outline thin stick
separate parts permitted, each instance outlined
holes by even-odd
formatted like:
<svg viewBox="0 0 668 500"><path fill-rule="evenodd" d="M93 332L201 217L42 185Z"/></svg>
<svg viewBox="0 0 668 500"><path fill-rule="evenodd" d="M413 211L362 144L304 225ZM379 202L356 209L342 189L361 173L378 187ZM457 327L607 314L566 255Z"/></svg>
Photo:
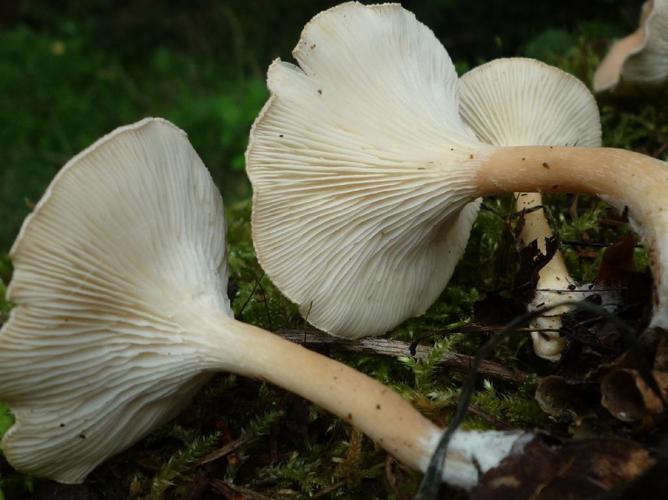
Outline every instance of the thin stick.
<svg viewBox="0 0 668 500"><path fill-rule="evenodd" d="M324 497L346 485L346 480L344 479L330 486L323 489L311 497L312 498L320 498Z"/></svg>
<svg viewBox="0 0 668 500"><path fill-rule="evenodd" d="M243 436L210 453L204 457L200 460L199 465L203 465L212 462L221 458L237 450L242 447L245 443L249 441L248 436Z"/></svg>
<svg viewBox="0 0 668 500"><path fill-rule="evenodd" d="M277 331L278 336L295 343L311 346L336 346L351 351L394 357L413 357L419 360L426 358L433 349L423 345L418 345L415 350L415 355L411 354L410 343L380 338L365 338L354 340L335 337L323 333L292 330ZM518 370L511 369L501 364L489 361L483 361L479 371L483 375L492 377L519 384L526 380L529 375ZM438 364L447 368L462 372L468 372L473 364L473 356L455 353L444 353Z"/></svg>
<svg viewBox="0 0 668 500"><path fill-rule="evenodd" d="M271 498L241 486L236 485L230 482L218 479L211 479L210 482L211 489L220 494L224 495L229 498L234 496L230 494L236 494L247 500L271 500Z"/></svg>

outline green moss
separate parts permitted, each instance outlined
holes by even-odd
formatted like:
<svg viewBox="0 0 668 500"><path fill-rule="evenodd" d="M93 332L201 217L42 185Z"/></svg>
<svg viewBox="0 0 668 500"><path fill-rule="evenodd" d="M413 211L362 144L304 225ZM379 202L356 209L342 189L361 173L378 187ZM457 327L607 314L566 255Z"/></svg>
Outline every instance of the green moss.
<svg viewBox="0 0 668 500"><path fill-rule="evenodd" d="M177 452L165 463L154 477L151 483L150 499L158 500L164 497L168 489L174 485L176 480L196 464L196 462L212 449L219 438L219 434L215 433L209 435L197 437L183 449Z"/></svg>
<svg viewBox="0 0 668 500"><path fill-rule="evenodd" d="M512 428L521 428L525 429L536 428L549 428L550 425L546 416L541 410L534 398L536 380L529 380L519 387L515 387L510 390L505 390L497 388L492 380L485 379L480 390L473 395L472 404L489 415ZM472 421L477 421L475 427L489 428L494 426L483 420L473 418Z"/></svg>
<svg viewBox="0 0 668 500"><path fill-rule="evenodd" d="M13 415L11 413L8 406L0 403L0 440L4 436L5 432L13 425L14 421Z"/></svg>

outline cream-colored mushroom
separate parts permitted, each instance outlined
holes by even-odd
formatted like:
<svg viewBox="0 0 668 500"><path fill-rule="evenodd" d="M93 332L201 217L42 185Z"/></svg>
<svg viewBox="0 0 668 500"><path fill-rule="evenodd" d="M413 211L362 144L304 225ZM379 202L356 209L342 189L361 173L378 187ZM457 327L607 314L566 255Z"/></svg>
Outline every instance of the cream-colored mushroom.
<svg viewBox="0 0 668 500"><path fill-rule="evenodd" d="M663 279L668 241L668 169L665 163L627 150L556 146L497 147L480 142L459 115L459 81L448 54L429 29L417 21L411 13L396 4L366 6L349 2L319 14L307 24L293 53L298 66L278 60L269 67L268 82L271 96L253 127L247 152L247 171L254 188L253 233L258 259L270 278L288 298L297 303L308 321L331 334L352 337L382 334L407 318L423 313L442 292L465 245L480 196L509 192L581 192L602 196L619 209L628 208L634 226L650 249L657 286L653 326L668 327L668 280Z"/></svg>
<svg viewBox="0 0 668 500"><path fill-rule="evenodd" d="M656 87L664 85L668 80L668 0L647 0L642 7L638 30L626 37L615 42L595 72L593 86L595 92L601 92L609 90L615 90L618 86L630 89L637 87Z"/></svg>
<svg viewBox="0 0 668 500"><path fill-rule="evenodd" d="M556 68L532 59L511 58L496 60L473 69L461 77L461 114L465 123L471 127L481 141L497 146L543 145L597 147L601 146L601 129L598 108L594 97L580 80ZM537 290L529 306L532 311L540 307L548 307L567 300L571 301L583 298L582 293L574 292L576 286L567 269L561 252L557 251L553 257L539 272ZM517 211L526 211L519 237L524 246L536 241L540 251L546 254L546 240L554 236L542 208L543 202L541 193L515 193ZM532 322L532 338L536 354L551 361L558 361L565 344L558 332L561 326L560 316L569 309L564 307L555 309Z"/></svg>
<svg viewBox="0 0 668 500"><path fill-rule="evenodd" d="M16 305L0 333L0 401L10 404L17 421L2 440L5 457L20 471L69 483L81 482L96 465L127 447L176 414L215 371L225 370L266 380L302 396L352 423L407 465L424 470L442 432L392 390L353 369L233 318L226 292L225 231L222 200L207 171L183 132L164 120L148 119L112 132L71 160L59 173L32 214L27 219L10 253L15 267L7 297ZM443 478L466 488L475 484L480 470L489 470L511 452L512 446L530 440L530 434L461 432L457 434Z"/></svg>

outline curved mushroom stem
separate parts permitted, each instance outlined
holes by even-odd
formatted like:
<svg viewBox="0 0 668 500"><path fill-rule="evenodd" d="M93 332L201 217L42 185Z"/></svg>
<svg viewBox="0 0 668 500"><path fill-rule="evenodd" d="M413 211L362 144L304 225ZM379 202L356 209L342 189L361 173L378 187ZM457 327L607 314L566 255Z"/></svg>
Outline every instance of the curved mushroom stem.
<svg viewBox="0 0 668 500"><path fill-rule="evenodd" d="M477 158L479 163L476 175L477 196L517 191L586 193L599 196L620 210L628 209L633 229L642 237L650 254L650 263L655 283L655 308L651 326L664 328L668 327L668 283L662 277L663 263L667 258L668 218L668 167L666 163L641 154L619 149L601 148L524 146L518 147L497 148Z"/></svg>
<svg viewBox="0 0 668 500"><path fill-rule="evenodd" d="M213 335L209 351L214 357L215 369L224 368L249 377L262 379L299 395L334 414L358 428L382 447L406 465L424 472L443 431L423 416L396 392L388 387L348 366L261 329L230 318L221 313L215 322L209 323L208 328L224 330L229 336L230 330L245 342L244 349L236 350L234 366L228 366L229 350L215 340L218 335ZM477 483L479 470L483 472L499 464L511 451L516 443L520 445L530 439L533 434L521 432L492 432L460 431L452 443L443 475L445 482L469 489Z"/></svg>
<svg viewBox="0 0 668 500"><path fill-rule="evenodd" d="M532 310L540 307L549 306L565 300L576 300L568 291L574 284L567 269L561 252L557 251L539 272L537 290L529 306ZM540 193L515 193L516 199L516 209L520 211L525 210L524 223L519 236L521 242L525 247L536 239L539 250L546 255L546 239L552 235L552 231L544 214L542 197ZM537 318L531 322L531 327L536 329L531 334L535 352L538 356L551 361L558 361L566 341L557 333L561 326L560 316L568 310L568 306L551 311L548 315Z"/></svg>

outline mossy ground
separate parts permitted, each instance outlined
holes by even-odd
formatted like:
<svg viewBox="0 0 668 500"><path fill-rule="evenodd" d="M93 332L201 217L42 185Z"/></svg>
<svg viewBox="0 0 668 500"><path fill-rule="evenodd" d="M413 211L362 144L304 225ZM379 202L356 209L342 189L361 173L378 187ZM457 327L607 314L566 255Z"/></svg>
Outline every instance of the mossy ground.
<svg viewBox="0 0 668 500"><path fill-rule="evenodd" d="M301 399L274 387L224 373L214 378L182 415L118 457L98 468L83 487L67 487L13 473L6 464L0 464L0 499L55 496L71 498L210 498L215 494L230 498L409 498L416 490L420 475L403 467L354 429ZM60 70L53 69L54 85L63 87L58 105L46 116L57 130L60 120L74 120L80 107L82 134L74 138L51 136L38 140L39 125L26 121L12 139L17 159L23 143L32 151L29 167L47 179L66 158L48 156L59 141L66 141L72 154L103 132L107 120L84 119L96 105L112 111L116 94L130 93L139 105L114 109L119 123L137 118L135 114L157 107L186 129L209 130L208 135L191 134L195 147L221 156L204 155L208 165L232 164L226 175L242 168L243 137L266 94L260 77L220 87L215 67L208 72L173 53L156 51L147 70L163 76L137 88L137 80L113 57L71 71L99 82L90 96L70 95L66 88L70 77L56 78ZM446 424L453 412L464 375L438 366L439 354L448 351L474 355L489 334L460 332L474 317L474 304L492 292L509 293L518 264L510 227L513 217L510 198L485 199L465 254L453 278L437 303L422 317L409 320L388 335L392 338L433 346L433 354L425 360L395 359L331 349L327 353L395 388L435 422ZM241 320L272 330L309 328L295 309L265 277L254 256L249 224L250 202L246 193L227 203L229 258L234 311ZM551 429L557 424L546 417L533 399L536 376L551 373L552 365L533 356L527 334L518 333L498 348L491 359L532 375L522 385L480 376L473 400L474 411L464 425L477 428L514 427ZM668 148L668 107L659 100L600 101L606 145L632 149L666 159ZM588 82L606 44L600 26L580 25L569 31L543 32L520 50L525 55L538 57L567 70ZM590 198L559 195L546 198L556 230L563 240L609 244L628 230L625 225L607 225L612 213L604 203ZM0 49L8 59L29 55L29 67L63 50L73 58L62 61L91 60L87 38L74 36L62 48L54 36L40 35L25 27L0 35ZM1 236L5 249L30 203L36 200L45 178L20 195L23 181L8 175L2 192L14 201L5 206L8 219ZM575 278L587 282L597 273L601 249L579 245L561 245ZM24 75L13 74L9 64L0 80L19 87ZM0 260L0 276L6 285L12 272L7 257ZM0 434L12 423L6 407L0 406ZM206 463L206 456L232 443L230 453ZM646 266L645 252L637 249L637 266ZM0 318L6 318L10 304L0 303ZM221 169L214 168L216 182L221 182ZM52 166L51 170L37 169L44 162ZM178 96L171 95L168 89L181 88ZM70 28L63 26L62 42ZM184 69L177 78L174 67ZM32 96L47 102L49 96Z"/></svg>

